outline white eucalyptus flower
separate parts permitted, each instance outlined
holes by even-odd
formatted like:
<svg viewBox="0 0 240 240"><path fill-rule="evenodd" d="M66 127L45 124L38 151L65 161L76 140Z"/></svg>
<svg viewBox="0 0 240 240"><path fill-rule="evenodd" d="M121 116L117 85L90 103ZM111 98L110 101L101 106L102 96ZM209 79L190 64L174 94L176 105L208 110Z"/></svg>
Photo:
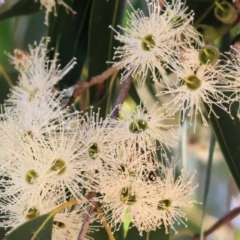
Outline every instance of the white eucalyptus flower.
<svg viewBox="0 0 240 240"><path fill-rule="evenodd" d="M59 92L54 89L56 84L71 70L76 63L74 59L62 70L60 70L60 65L58 64L57 53L53 60L49 60L47 56L48 51L47 46L48 42L50 41L49 38L44 38L38 46L35 42L34 46L29 46L29 54L21 54L21 56L25 56L27 58L20 64L15 61L19 60L20 50L18 50L17 55L15 51L15 56L8 54L11 62L15 65L17 69L20 73L18 85L12 89L8 99L6 100L6 104L10 106L19 106L20 109L26 107L28 103L37 99L38 103L43 100L43 96L49 95L53 97L58 97Z"/></svg>
<svg viewBox="0 0 240 240"><path fill-rule="evenodd" d="M175 72L178 78L179 84L173 88L169 88L165 91L158 91L157 96L169 94L173 94L173 99L163 104L163 108L166 112L168 116L172 116L176 113L182 111L182 121L184 120L186 115L190 118L190 123L194 123L194 129L195 131L197 117L199 113L204 126L208 126L208 124L204 114L202 103L208 104L209 109L208 118L212 112L218 118L213 108L214 104L228 113L229 113L228 109L224 104L230 100L223 92L225 88L229 86L227 82L224 83L223 75L223 71L211 65L201 65L191 66L186 64L175 66Z"/></svg>
<svg viewBox="0 0 240 240"><path fill-rule="evenodd" d="M188 11L187 13L188 8L183 1L179 0L175 0L171 5L168 1L164 1L164 8L163 12L161 16L168 22L170 28L174 29L175 33L176 43L179 42L185 42L185 44L194 43L194 44L199 46L203 46L203 43L200 35L192 25L192 22L194 18L194 12L192 11Z"/></svg>
<svg viewBox="0 0 240 240"><path fill-rule="evenodd" d="M132 149L137 147L141 152L141 150L145 151L151 148L156 148L158 141L164 153L168 149L176 145L176 142L174 141L175 135L174 126L166 124L166 123L169 118L166 118L163 114L159 112L157 108L157 104L156 103L148 113L142 106L137 106L133 111L129 110L124 107L121 108L120 113L122 117L118 120L119 124L115 129L119 138L128 145L132 147Z"/></svg>
<svg viewBox="0 0 240 240"><path fill-rule="evenodd" d="M46 156L44 160L50 164L47 172L52 173L50 178L48 180L48 184L51 185L52 189L58 191L69 192L75 199L86 200L83 193L83 188L89 190L94 190L97 185L97 180L96 176L92 176L84 171L84 167L81 160L81 154L83 147L82 143L81 145L82 132L78 131L74 133L69 134L61 127L57 131L53 132L53 130L41 144L43 149L42 151Z"/></svg>
<svg viewBox="0 0 240 240"><path fill-rule="evenodd" d="M50 213L58 208L59 208L59 212L55 213L53 224L52 239L56 240L60 239L64 239L68 240L77 239L78 234L84 217L86 213L84 204L78 203L73 205L70 203L75 201L74 199L66 200L66 196L59 193L53 193L46 198L41 198L37 200L33 203L31 203L26 199L16 204L13 197L8 199L8 201L12 201L11 207L6 208L0 210L0 212L5 214L1 217L3 220L0 224L1 227L11 227L13 230L20 225L36 218L44 214ZM88 231L89 232L95 230L92 226ZM91 221L95 220L94 216ZM89 239L87 235L85 239Z"/></svg>
<svg viewBox="0 0 240 240"><path fill-rule="evenodd" d="M162 15L161 14L163 11L158 0L153 0L151 1L147 1L148 10L148 14L146 17L141 10L133 10L133 13L128 13L127 28L118 27L123 31L124 35L114 30L117 34L115 38L124 44L115 50L115 55L114 59L120 59L120 62L115 64L125 68L122 75L122 82L130 74L137 79L138 83L144 83L149 71L152 75L154 81L159 81L160 77L168 86L174 85L174 82L171 82L167 76L166 68L173 62L178 61L179 56L176 54L178 51L178 47L185 45L176 38L176 34L179 32L173 22L172 25L166 12Z"/></svg>
<svg viewBox="0 0 240 240"><path fill-rule="evenodd" d="M104 218L106 219L110 226L114 231L118 230L122 223L127 219L131 221L133 225L137 227L141 234L143 230L144 231L148 231L148 230L152 224L153 220L150 213L151 209L149 206L154 192L153 193L154 188L149 184L149 180L145 181L144 174L145 166L138 164L133 166L129 169L127 164L125 168L121 165L112 165L108 172L107 170L101 174L100 183L100 193L102 194L101 207L103 211Z"/></svg>
<svg viewBox="0 0 240 240"><path fill-rule="evenodd" d="M26 196L22 195L21 196L17 195L13 195L7 197L3 199L1 198L0 204L0 208L1 218L0 226L5 228L9 227L13 228L10 230L13 230L19 226L41 215L42 206L43 202L42 203L43 198L39 197L33 201L27 198Z"/></svg>
<svg viewBox="0 0 240 240"><path fill-rule="evenodd" d="M198 203L192 199L195 190L198 185L193 186L193 179L195 174L191 174L191 173L181 169L181 173L176 180L175 166L169 166L167 167L163 166L160 170L159 177L157 177L153 183L155 186L155 200L151 204L152 209L151 213L154 227L160 227L164 225L167 234L169 230L169 227L176 232L174 225L175 223L179 224L182 223L186 226L187 225L183 222L187 220L184 213L182 209L184 207L192 207L194 203Z"/></svg>
<svg viewBox="0 0 240 240"><path fill-rule="evenodd" d="M0 195L2 199L8 198L10 196L17 196L15 203L23 198L28 200L30 205L31 201L33 204L37 199L41 197L45 197L49 192L51 190L51 186L48 185L49 180L54 173L50 172L51 164L42 146L36 141L29 136L25 136L24 139L20 134L17 140L18 140L18 148L12 148L6 147L5 150L8 154L10 163L6 165L2 165L0 168L0 175L3 176L0 180L1 187L1 191Z"/></svg>
<svg viewBox="0 0 240 240"><path fill-rule="evenodd" d="M80 154L81 163L85 171L95 173L96 170L101 172L102 164L111 160L110 155L115 149L118 142L118 136L116 136L115 129L116 121L108 116L103 120L100 116L100 109L95 113L91 108L89 113L84 114L81 120L81 130L83 134L81 140L80 144L82 145L82 150Z"/></svg>

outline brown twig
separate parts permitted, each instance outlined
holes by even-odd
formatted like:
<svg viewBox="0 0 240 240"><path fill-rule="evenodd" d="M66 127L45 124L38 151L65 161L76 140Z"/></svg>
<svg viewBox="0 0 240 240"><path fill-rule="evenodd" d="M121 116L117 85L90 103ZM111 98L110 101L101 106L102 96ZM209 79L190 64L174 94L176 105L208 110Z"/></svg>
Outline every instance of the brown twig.
<svg viewBox="0 0 240 240"><path fill-rule="evenodd" d="M218 221L211 227L203 233L203 235L204 239L215 231L222 226L228 223L233 219L239 215L240 213L240 207L238 207L232 210L223 217ZM193 240L199 240L202 234L198 233L193 236Z"/></svg>
<svg viewBox="0 0 240 240"><path fill-rule="evenodd" d="M109 240L115 240L115 239L114 235L113 235L111 230L107 222L102 213L102 212L100 207L97 203L96 210L101 221L105 229L108 234L109 238Z"/></svg>
<svg viewBox="0 0 240 240"><path fill-rule="evenodd" d="M85 82L83 83L79 83L76 85L72 95L69 100L67 106L71 106L76 98L82 94L86 89L94 85L103 83L106 80L112 75L118 71L119 65L116 65L108 69L99 75L91 78Z"/></svg>
<svg viewBox="0 0 240 240"><path fill-rule="evenodd" d="M89 226L92 214L94 213L96 209L97 203L95 200L90 200L96 197L96 192L90 192L87 197L89 199L90 203L89 207L87 208L87 212L83 220L83 224L82 225L79 233L78 238L77 240L84 240Z"/></svg>
<svg viewBox="0 0 240 240"><path fill-rule="evenodd" d="M123 82L121 87L120 92L116 101L116 106L114 110L111 115L111 118L116 119L118 118L119 114L119 105L121 105L124 101L126 98L130 88L131 84L133 80L132 76L131 75L130 73L129 75Z"/></svg>

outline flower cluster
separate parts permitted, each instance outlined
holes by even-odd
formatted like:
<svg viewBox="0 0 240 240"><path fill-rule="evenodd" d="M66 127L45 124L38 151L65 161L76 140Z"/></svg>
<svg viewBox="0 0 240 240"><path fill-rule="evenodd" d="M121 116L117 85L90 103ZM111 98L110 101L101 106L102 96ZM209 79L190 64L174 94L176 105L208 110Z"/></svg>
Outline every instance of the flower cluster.
<svg viewBox="0 0 240 240"><path fill-rule="evenodd" d="M161 110L165 113L165 117L173 117L178 113L181 117L181 122L188 116L195 131L198 114L204 125L207 126L208 122L206 114L209 118L212 113L217 117L216 111L216 107L220 108L231 115L229 107L235 101L239 102L239 72L240 74L239 62L240 50L234 50L224 55L224 61L219 61L219 53L217 49L212 46L206 45L200 35L196 32L191 24L193 17L193 13L188 11L182 2L178 0L171 4L166 1L146 0L148 8L148 15L146 15L140 10L134 10L132 6L132 12L128 14L127 28L119 27L123 34L119 33L114 29L117 34L115 38L124 44L115 50L115 58L121 59L115 65L123 68L122 77L123 82L130 72L138 83L144 83L152 78L156 87L156 96L159 97L169 95L173 96L171 100L166 102L161 106ZM169 72L173 73L175 77L169 77ZM207 115L204 106L204 103L207 106ZM225 94L230 91L232 94ZM163 6L159 3L162 2Z"/></svg>
<svg viewBox="0 0 240 240"><path fill-rule="evenodd" d="M171 5L166 2L164 10L160 5L160 1L156 0L152 1L147 1L148 11L148 16L145 16L141 10L133 10L133 12L128 14L128 27L126 28L118 27L126 34L122 35L115 30L117 34L116 39L123 42L123 46L117 48L115 52L115 58L121 58L120 64L125 69L122 75L122 82L130 72L141 84L145 82L149 71L152 74L153 80L157 82L160 81L166 83L169 87L175 84L171 81L168 76L167 70L172 68L170 63L180 61L180 53L179 49L186 48L189 44L190 40L194 40L197 44L202 45L198 34L194 28L190 24L193 19L193 12L187 13L184 4L180 1L176 1L176 4ZM184 42L179 39L186 38Z"/></svg>
<svg viewBox="0 0 240 240"><path fill-rule="evenodd" d="M13 56L9 54L10 60L19 72L19 83L13 87L0 113L0 130L1 134L0 145L0 153L2 161L0 165L0 176L1 192L0 211L3 215L0 226L14 229L23 223L55 209L66 202L73 200L77 203L75 207L67 207L55 215L52 239L75 239L82 223L83 216L92 201L97 201L102 210L103 218L107 220L112 230L117 230L126 219L130 218L132 225L137 227L140 233L162 227L168 232L169 228L175 229L174 224L184 221L184 214L180 207L190 207L194 202L191 198L196 187L192 187L193 175L183 171L179 174L175 174L175 166L167 157L167 153L171 148L176 146L174 126L166 124L168 119L157 110L157 103L150 112L138 105L133 112L120 105L120 118L112 119L109 114L105 119L99 118L100 110L95 113L91 107L87 113L77 111L71 112L61 104L65 91L60 92L55 88L58 81L74 67L74 59L61 71L58 64L57 55L51 61L47 57L47 44L50 39L43 39L39 45L29 46L29 53L16 49ZM95 192L99 195L93 199L89 199L89 192ZM162 160L158 160L158 153L162 156Z"/></svg>

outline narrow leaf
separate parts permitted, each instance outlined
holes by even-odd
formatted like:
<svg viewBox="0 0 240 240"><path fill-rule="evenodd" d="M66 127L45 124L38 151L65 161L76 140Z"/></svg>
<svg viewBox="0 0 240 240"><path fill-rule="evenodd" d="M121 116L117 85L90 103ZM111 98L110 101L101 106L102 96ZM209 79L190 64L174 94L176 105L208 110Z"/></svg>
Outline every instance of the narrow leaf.
<svg viewBox="0 0 240 240"><path fill-rule="evenodd" d="M100 74L110 66L106 62L111 60L113 55L113 46L117 46L114 37L114 31L109 28L110 25L116 28L117 25L121 24L123 15L123 11L125 6L125 0L113 0L109 1L103 0L99 0L97 1L93 1L91 9L91 13L89 25L89 41L87 59L89 68L88 73L89 73L88 77L90 78ZM108 95L117 88L117 82L114 82L112 86L109 86L109 82L96 86L92 87L89 92L90 94L90 104L94 105L98 102L105 96L102 95ZM100 108L108 110L107 108L109 105L107 101L103 101ZM107 97L113 104L115 96L111 95L113 96ZM112 91L107 92L107 89Z"/></svg>
<svg viewBox="0 0 240 240"><path fill-rule="evenodd" d="M93 1L91 12L89 30L89 43L88 50L89 72L89 78L99 74L108 68L108 64L105 62L111 60L113 52L114 35L114 31L109 28L111 24L115 29L118 24L121 24L125 2L124 0L114 0L110 1L102 0Z"/></svg>
<svg viewBox="0 0 240 240"><path fill-rule="evenodd" d="M240 131L240 123L239 119L236 115L236 110L238 103L234 103L232 107L233 112L235 112L234 114L234 118L233 120L230 116L220 109L214 108L215 113L217 114L219 118L215 116L211 116L211 121L214 131L223 154L230 170L238 188L240 189L240 163L239 159L240 153L239 141Z"/></svg>
<svg viewBox="0 0 240 240"><path fill-rule="evenodd" d="M229 168L232 175L239 189L240 189L240 163L239 159L240 153L239 141L240 131L240 120L238 114L237 116L239 104L238 102L234 102L231 106L231 111L232 117L221 109L213 105L212 110L216 113L217 117L213 114L212 114L210 119L216 136L221 149ZM222 38L221 49L222 52L230 50L229 49L231 37L230 34L227 34ZM209 107L205 104L206 107L209 113L210 110ZM229 107L226 103L227 109Z"/></svg>
<svg viewBox="0 0 240 240"><path fill-rule="evenodd" d="M165 228L163 227L155 231L147 232L143 232L142 236L139 235L139 232L136 227L133 227L129 229L126 237L125 240L168 240L170 239L170 235L165 233Z"/></svg>
<svg viewBox="0 0 240 240"><path fill-rule="evenodd" d="M88 29L90 12L92 0L81 1L75 0L72 6L70 2L68 3L76 13L76 14L71 13L67 14L63 8L59 13L57 18L53 16L51 18L49 31L49 35L51 38L52 47L56 48L57 45L61 65L66 66L71 59L75 57L77 61L77 65L68 73L60 83L60 89L74 85L80 77L84 63L86 62L87 51L88 41Z"/></svg>
<svg viewBox="0 0 240 240"><path fill-rule="evenodd" d="M50 240L52 235L53 220L55 214L51 213L47 213L25 223L14 230L8 235L6 236L4 240L15 240L19 239L24 240Z"/></svg>
<svg viewBox="0 0 240 240"><path fill-rule="evenodd" d="M216 140L216 138L213 132L212 131L211 140L210 138L210 143L208 159L207 169L206 173L205 182L204 194L203 205L202 209L203 209L202 213L201 230L201 239L203 239L203 233L204 229L203 226L203 222L205 214L207 199L209 191L210 182L211 178L211 173L213 157Z"/></svg>

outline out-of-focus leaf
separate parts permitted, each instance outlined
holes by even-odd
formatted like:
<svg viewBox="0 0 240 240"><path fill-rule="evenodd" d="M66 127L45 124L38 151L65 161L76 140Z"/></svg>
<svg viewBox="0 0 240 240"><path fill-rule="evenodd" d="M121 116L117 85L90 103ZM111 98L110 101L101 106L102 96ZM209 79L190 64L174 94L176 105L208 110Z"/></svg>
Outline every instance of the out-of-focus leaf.
<svg viewBox="0 0 240 240"><path fill-rule="evenodd" d="M119 24L121 24L124 6L125 6L125 0L115 0L109 1L103 0L93 1L91 12L89 28L89 42L88 51L89 73L89 77L92 77L101 73L109 67L106 61L110 61L112 59L114 38L114 34L115 34L113 30L109 28L110 25L115 28Z"/></svg>
<svg viewBox="0 0 240 240"><path fill-rule="evenodd" d="M58 47L59 56L61 65L64 66L74 57L76 58L77 62L75 66L64 78L60 83L60 88L68 87L74 85L79 78L81 74L82 69L86 59L88 42L88 29L90 10L92 0L81 1L75 0L73 4L68 3L76 13L76 14L71 13L67 14L66 11L62 11L59 13L57 18L51 18L49 33L49 36L51 36L51 42L53 47Z"/></svg>
<svg viewBox="0 0 240 240"><path fill-rule="evenodd" d="M157 231L153 231L146 233L148 232L143 232L141 237L139 234L139 232L136 227L133 227L129 229L126 237L125 240L168 240L170 239L170 235L165 233L165 228L163 227L159 229L155 230Z"/></svg>
<svg viewBox="0 0 240 240"><path fill-rule="evenodd" d="M13 44L13 40L12 40L14 35L13 34L11 26L11 22L8 20L6 21L0 22L0 58L0 63L5 66L8 60L8 58L6 54L3 53L5 52L12 51Z"/></svg>
<svg viewBox="0 0 240 240"><path fill-rule="evenodd" d="M221 149L235 182L240 190L240 163L239 159L240 153L239 139L240 133L240 120L237 115L239 103L235 102L231 106L231 112L233 119L224 111L216 106L212 106L213 111L217 114L218 118L213 114L212 114L210 119L216 136ZM226 34L222 40L221 48L221 52L228 51L230 44L230 34ZM205 105L209 112L209 106Z"/></svg>
<svg viewBox="0 0 240 240"><path fill-rule="evenodd" d="M47 31L47 27L44 23L45 17L45 13L42 11L34 13L30 16L29 17L28 25L25 33L24 36L23 46L23 50L26 49L27 51L29 44L32 45L36 40L36 42L40 42L41 38L44 36L46 36Z"/></svg>
<svg viewBox="0 0 240 240"><path fill-rule="evenodd" d="M3 75L0 72L0 104L2 104L5 102L3 101L7 99L7 93L8 95L10 91L10 87ZM7 71L7 73L13 84L15 85L17 81L18 77L18 73L15 71Z"/></svg>
<svg viewBox="0 0 240 240"><path fill-rule="evenodd" d="M113 0L111 1L99 0L97 1L93 1L90 18L89 27L89 41L87 58L89 70L89 78L100 74L108 68L110 67L106 62L111 60L113 55L113 46L117 46L114 39L114 31L109 28L110 25L115 28L122 22L123 12L125 5L125 0ZM112 85L108 82L97 86L92 87L90 90L90 104L95 105L103 96L107 92L110 94L116 88L117 84L116 82ZM111 110L106 108L111 105L104 101L103 101L100 107L108 112ZM112 95L110 99L112 104L116 97L116 96Z"/></svg>
<svg viewBox="0 0 240 240"><path fill-rule="evenodd" d="M203 223L205 215L207 199L208 197L210 183L211 177L211 173L213 157L216 140L216 138L213 132L212 131L211 140L210 138L210 143L208 159L207 169L205 178L205 182L203 203L202 210L203 208L202 214L201 231L201 236L203 237L204 228L203 227Z"/></svg>
<svg viewBox="0 0 240 240"><path fill-rule="evenodd" d="M8 235L6 237L4 240L15 240L19 239L24 240L50 240L52 235L52 231L54 215L53 213L47 213L25 223L14 230Z"/></svg>
<svg viewBox="0 0 240 240"><path fill-rule="evenodd" d="M240 122L238 117L236 114L238 106L238 103L234 103L232 106L232 112L234 119L231 118L227 113L222 110L218 108L213 107L216 114L217 114L219 118L218 118L213 115L211 117L211 122L216 136L221 149L229 168L238 188L240 189L240 163L239 159L240 153L239 141L240 131Z"/></svg>
<svg viewBox="0 0 240 240"><path fill-rule="evenodd" d="M40 11L40 5L39 1L37 2L33 0L21 0L14 5L8 10L4 12L0 15L0 21L7 19L11 17L22 15L30 14L35 12Z"/></svg>

